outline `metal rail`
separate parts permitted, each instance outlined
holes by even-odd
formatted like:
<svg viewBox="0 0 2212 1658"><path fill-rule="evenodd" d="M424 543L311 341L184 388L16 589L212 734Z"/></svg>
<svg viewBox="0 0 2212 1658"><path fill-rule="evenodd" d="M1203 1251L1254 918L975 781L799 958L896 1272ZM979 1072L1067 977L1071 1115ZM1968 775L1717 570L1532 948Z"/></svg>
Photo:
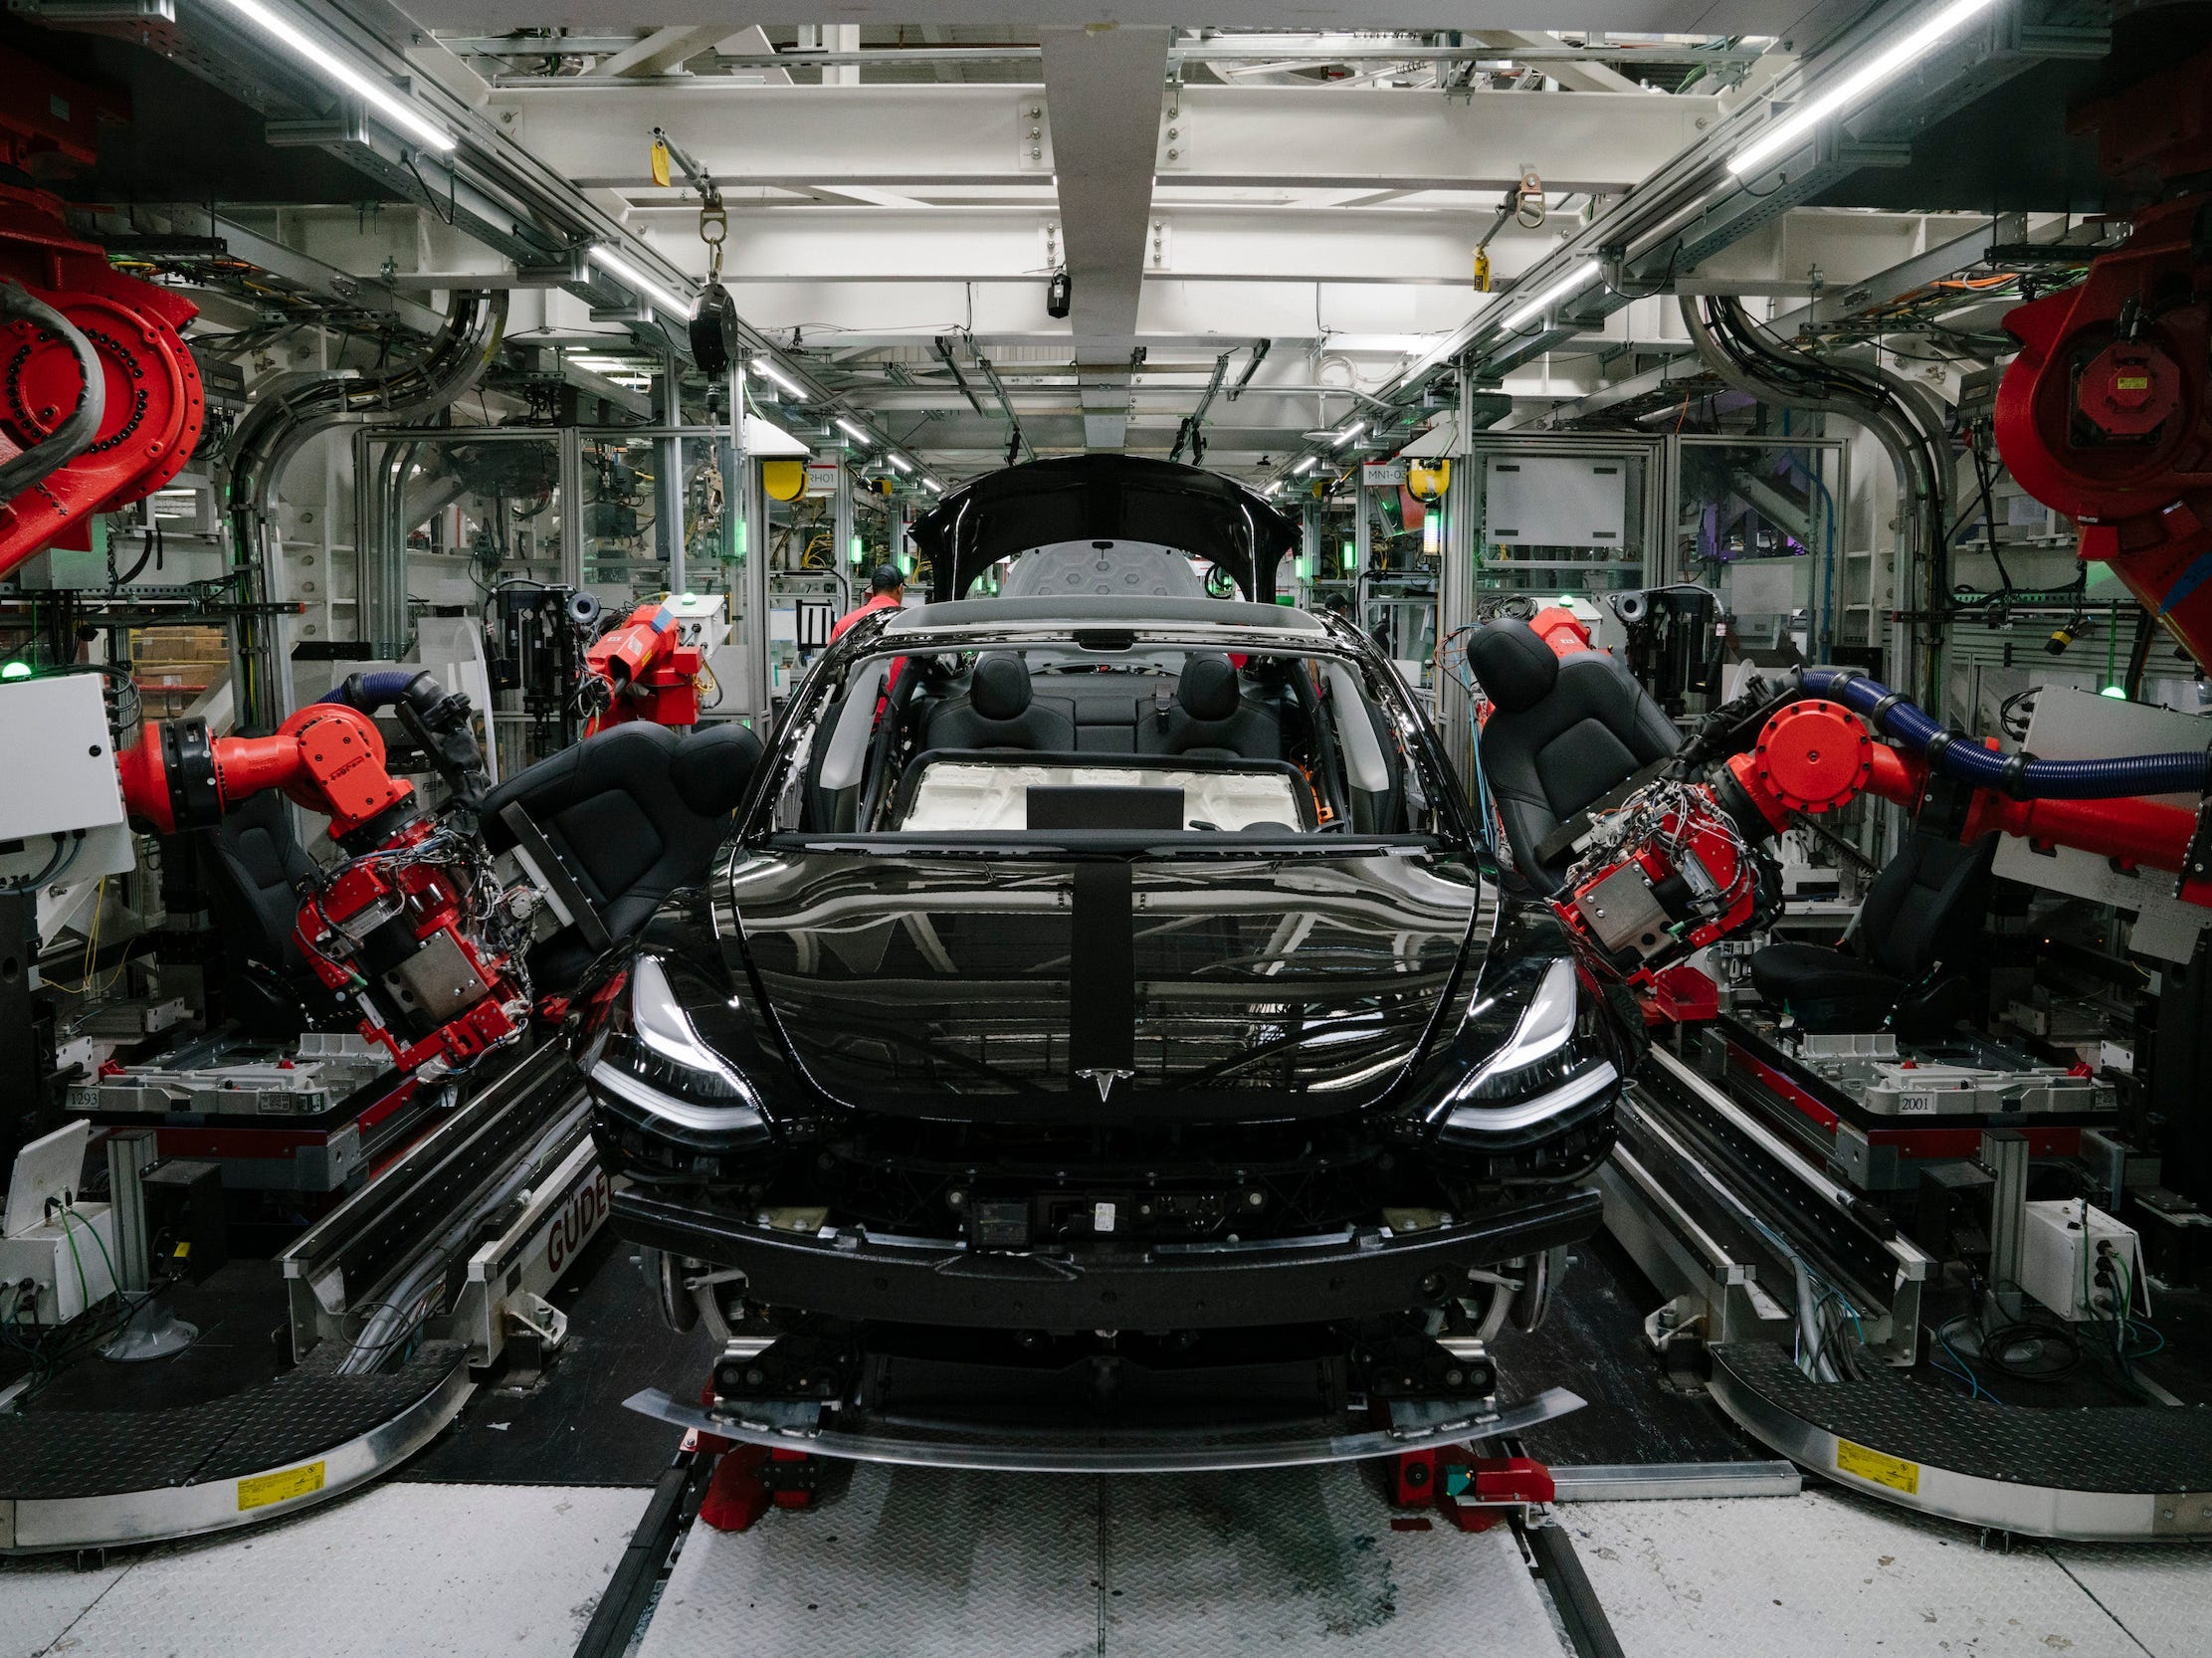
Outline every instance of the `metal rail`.
<svg viewBox="0 0 2212 1658"><path fill-rule="evenodd" d="M626 1407L686 1429L741 1442L847 1460L1002 1472L1144 1474L1258 1469L1368 1460L1445 1444L1518 1433L1582 1408L1584 1399L1556 1386L1523 1403L1484 1412L1462 1403L1397 1404L1388 1427L1350 1434L1318 1422L1308 1429L1200 1427L1135 1430L1037 1429L902 1422L847 1430L822 1426L823 1406L764 1407L747 1403L748 1416L727 1415L677 1401L661 1389L645 1389L625 1401Z"/></svg>
<svg viewBox="0 0 2212 1658"><path fill-rule="evenodd" d="M373 1339L363 1321L415 1318L411 1302L474 1242L482 1225L508 1201L518 1181L537 1189L522 1215L526 1238L542 1239L552 1189L566 1197L603 1178L594 1159L576 1160L588 1117L579 1080L562 1049L551 1043L524 1057L403 1155L377 1179L289 1246L279 1258L287 1284L295 1352L302 1356L324 1339L379 1345L404 1332L377 1329ZM508 1220L491 1258L508 1265L523 1245ZM476 1362L488 1362L497 1352L478 1350Z"/></svg>

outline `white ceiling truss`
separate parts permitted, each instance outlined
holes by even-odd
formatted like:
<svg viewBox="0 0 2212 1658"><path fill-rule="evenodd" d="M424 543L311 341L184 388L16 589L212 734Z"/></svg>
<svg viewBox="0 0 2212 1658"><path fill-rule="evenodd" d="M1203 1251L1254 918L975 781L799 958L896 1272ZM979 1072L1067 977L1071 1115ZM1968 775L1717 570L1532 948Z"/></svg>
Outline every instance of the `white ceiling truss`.
<svg viewBox="0 0 2212 1658"><path fill-rule="evenodd" d="M1591 398L1688 350L1670 292L1717 283L1790 309L1972 234L1976 219L1792 207L1852 160L1832 145L1763 211L1717 169L1721 148L1928 0L1716 0L1486 8L1484 28L1353 30L1327 16L1301 30L1178 29L1135 6L1084 20L1033 4L1026 24L903 5L898 25L824 6L812 25L700 23L629 0L523 8L496 0L399 0L417 28L392 52L464 135L468 168L440 223L399 234L343 206L289 210L286 235L317 258L420 301L483 282L514 288L514 333L658 361L666 322L580 259L587 242L613 249L687 300L706 269L695 198L653 177L648 136L661 127L719 182L731 220L723 278L756 341L803 383L806 407L863 420L948 478L1001 463L1018 426L1027 454L1106 448L1186 453L1194 413L1209 463L1259 476L1327 446L1318 435L1365 416L1380 437L1409 428L1424 377L1463 353L1532 412ZM1609 278L1521 338L1497 336L1503 298L1602 255ZM531 210L574 250L568 262L515 252L524 227L503 203L559 186L572 204ZM1979 36L1931 63L1910 92L1925 104L1970 60L1985 82L1998 55ZM327 146L413 195L372 131ZM1047 284L1062 269L1073 283L1070 316L1048 315ZM362 51L393 38L343 14ZM1476 291L1477 247L1487 251L1494 293ZM339 15L340 0L296 0L303 13Z"/></svg>

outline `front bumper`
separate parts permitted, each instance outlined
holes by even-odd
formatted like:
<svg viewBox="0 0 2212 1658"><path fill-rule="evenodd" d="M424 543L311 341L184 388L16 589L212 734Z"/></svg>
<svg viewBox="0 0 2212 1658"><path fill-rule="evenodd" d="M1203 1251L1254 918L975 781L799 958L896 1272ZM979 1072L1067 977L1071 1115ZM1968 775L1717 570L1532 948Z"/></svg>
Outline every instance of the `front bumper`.
<svg viewBox="0 0 2212 1658"><path fill-rule="evenodd" d="M753 1225L725 1213L632 1188L614 1197L617 1230L635 1242L744 1273L750 1300L852 1320L1009 1330L1252 1328L1322 1323L1440 1305L1465 1292L1468 1272L1580 1240L1598 1230L1603 1208L1595 1190L1579 1188L1535 1198L1459 1224L1401 1235L1367 1232L1309 1241L1260 1241L1230 1245L982 1253L942 1240L875 1237L857 1230L805 1235Z"/></svg>

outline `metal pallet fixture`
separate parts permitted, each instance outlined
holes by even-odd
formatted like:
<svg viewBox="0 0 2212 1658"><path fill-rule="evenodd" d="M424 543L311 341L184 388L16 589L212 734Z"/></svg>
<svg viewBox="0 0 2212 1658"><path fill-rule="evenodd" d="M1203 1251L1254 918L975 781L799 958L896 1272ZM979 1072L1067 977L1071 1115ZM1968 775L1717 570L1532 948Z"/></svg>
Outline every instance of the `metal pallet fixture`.
<svg viewBox="0 0 2212 1658"><path fill-rule="evenodd" d="M270 1520L371 1482L422 1449L462 1411L481 1371L519 1339L541 1358L565 1338L565 1318L544 1298L608 1217L607 1182L588 1138L578 1078L559 1048L545 1046L491 1076L431 1134L285 1252L296 1365L268 1382L209 1402L152 1410L40 1410L0 1415L0 1554L87 1551L202 1535Z"/></svg>
<svg viewBox="0 0 2212 1658"><path fill-rule="evenodd" d="M2152 1404L2111 1403L2082 1408L2034 1408L1922 1384L1908 1374L1921 1355L1922 1303L1936 1265L1878 1207L1813 1162L1794 1098L1819 1080L1725 1021L1705 1070L1658 1046L1622 1104L1622 1146L1600 1175L1609 1229L1670 1301L1647 1326L1671 1372L1700 1379L1730 1418L1764 1445L1838 1485L1910 1510L2006 1533L2083 1542L2212 1537L2212 1412ZM1838 1366L1825 1351L1828 1309L1844 1308L1860 1362ZM2022 1101L2029 1122L2053 1121ZM1946 1133L1948 1119L1921 1132Z"/></svg>

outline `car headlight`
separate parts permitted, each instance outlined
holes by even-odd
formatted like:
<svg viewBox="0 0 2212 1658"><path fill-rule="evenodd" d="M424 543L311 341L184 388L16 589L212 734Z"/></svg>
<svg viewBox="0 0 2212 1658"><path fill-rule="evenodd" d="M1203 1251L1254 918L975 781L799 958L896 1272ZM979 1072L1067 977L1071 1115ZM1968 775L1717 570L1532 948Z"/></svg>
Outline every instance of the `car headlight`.
<svg viewBox="0 0 2212 1658"><path fill-rule="evenodd" d="M754 1088L703 1039L676 993L658 956L639 955L632 968L626 994L630 1042L616 1057L599 1057L587 1074L597 1088L655 1117L686 1129L722 1135L765 1128L765 1118Z"/></svg>
<svg viewBox="0 0 2212 1658"><path fill-rule="evenodd" d="M1460 1036L1464 1048L1480 1062L1446 1093L1430 1116L1446 1129L1489 1134L1525 1129L1567 1111L1610 1089L1620 1077L1615 1065L1577 1040L1578 989L1573 958L1560 956L1521 965L1470 1008Z"/></svg>

